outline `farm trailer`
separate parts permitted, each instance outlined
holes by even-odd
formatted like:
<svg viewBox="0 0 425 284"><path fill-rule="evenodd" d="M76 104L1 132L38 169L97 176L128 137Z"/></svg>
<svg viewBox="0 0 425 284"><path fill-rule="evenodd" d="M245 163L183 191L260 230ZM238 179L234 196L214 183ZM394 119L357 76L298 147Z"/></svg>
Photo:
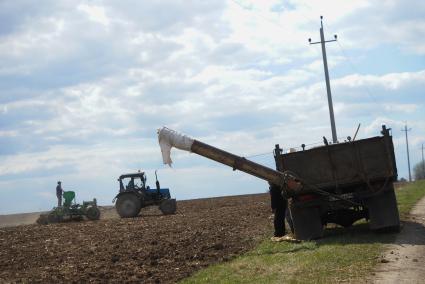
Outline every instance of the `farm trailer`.
<svg viewBox="0 0 425 284"><path fill-rule="evenodd" d="M283 196L289 200L289 207L294 227L294 233L296 238L303 240L315 239L323 236L323 227L328 223L334 223L347 227L352 225L355 221L365 218L369 221L369 225L372 230L383 231L398 231L400 227L399 216L393 183L397 178L397 173L392 138L387 128L382 126L381 136L333 144L328 144L326 140L323 146L291 153L285 153L276 145L274 151L276 170L264 166L186 136L165 127L158 130L158 137L161 148L164 163L171 165L170 151L172 147L192 152L262 179L281 188Z"/></svg>

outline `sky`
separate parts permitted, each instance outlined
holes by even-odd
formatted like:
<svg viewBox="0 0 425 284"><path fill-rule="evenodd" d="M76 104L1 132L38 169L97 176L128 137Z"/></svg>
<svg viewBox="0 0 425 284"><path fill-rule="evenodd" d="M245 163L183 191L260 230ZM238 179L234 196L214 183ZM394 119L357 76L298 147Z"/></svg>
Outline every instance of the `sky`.
<svg viewBox="0 0 425 284"><path fill-rule="evenodd" d="M148 184L154 186L156 169L162 187L170 188L172 196L179 200L204 197L267 192L266 182L190 153L173 150L173 168L163 165L155 130L165 125L204 142L270 167L274 167L272 151L276 143L285 149L320 142L325 135L331 141L331 133L321 50L320 45L308 45L308 38L318 42L321 14L326 39L333 39L336 33L339 41L326 44L337 132L340 141L352 136L360 122L358 139L378 136L383 123L392 130L399 177L408 177L405 135L401 130L407 123L411 166L421 161L421 146L425 141L425 1L403 0L315 1L235 0L191 1L187 0L139 1L30 1L0 1L0 214L49 210L56 204L55 188L57 181L61 179L64 190L75 190L78 203L96 197L100 205L110 205L119 188L117 178L121 174L141 170L147 172Z"/></svg>

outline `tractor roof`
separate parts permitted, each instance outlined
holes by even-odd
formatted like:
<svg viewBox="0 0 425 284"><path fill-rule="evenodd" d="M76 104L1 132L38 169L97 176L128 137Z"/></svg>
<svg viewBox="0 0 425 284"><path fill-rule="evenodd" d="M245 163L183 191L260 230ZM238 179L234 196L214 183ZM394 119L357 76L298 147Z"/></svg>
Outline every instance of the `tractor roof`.
<svg viewBox="0 0 425 284"><path fill-rule="evenodd" d="M138 172L136 173L132 173L124 174L119 177L119 179L137 177L145 177L145 173L143 172Z"/></svg>

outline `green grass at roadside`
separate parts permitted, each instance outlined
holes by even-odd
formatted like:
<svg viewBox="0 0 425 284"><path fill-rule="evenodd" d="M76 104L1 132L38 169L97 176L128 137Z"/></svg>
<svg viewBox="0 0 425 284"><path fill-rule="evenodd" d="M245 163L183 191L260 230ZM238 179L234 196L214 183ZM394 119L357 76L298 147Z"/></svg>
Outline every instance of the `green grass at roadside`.
<svg viewBox="0 0 425 284"><path fill-rule="evenodd" d="M425 194L425 180L421 180L406 185L401 187L396 190L397 198L398 205L401 218L403 218L412 208L417 201L422 198Z"/></svg>
<svg viewBox="0 0 425 284"><path fill-rule="evenodd" d="M385 244L393 242L396 234L377 234L370 231L367 224L363 222L347 229L339 228L326 229L325 238L317 241L294 243L281 242L277 243L265 240L253 250L228 262L214 265L200 271L189 278L183 280L182 283L278 283L286 282L291 283L334 283L344 281L354 281L368 275L380 260ZM419 181L414 183L407 184L396 191L400 214L403 219L418 200L425 195L425 181Z"/></svg>

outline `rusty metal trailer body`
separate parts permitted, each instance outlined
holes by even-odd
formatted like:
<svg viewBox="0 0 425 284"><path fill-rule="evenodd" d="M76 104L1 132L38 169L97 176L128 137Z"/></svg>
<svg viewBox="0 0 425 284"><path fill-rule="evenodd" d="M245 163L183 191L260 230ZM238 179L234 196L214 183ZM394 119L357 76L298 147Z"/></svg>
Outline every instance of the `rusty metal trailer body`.
<svg viewBox="0 0 425 284"><path fill-rule="evenodd" d="M297 238L305 240L319 238L323 235L323 228L326 223L335 223L345 226L349 226L355 221L362 218L369 218L372 229L399 229L399 218L393 186L397 176L392 140L388 130L383 126L382 137L377 137L344 143L325 146L284 155L277 145L275 152L276 170L261 165L186 136L164 127L158 130L158 137L161 148L164 163L171 164L170 151L172 147L192 152L257 177L276 185L280 186L283 195L289 199L289 206L294 225L294 233Z"/></svg>
<svg viewBox="0 0 425 284"><path fill-rule="evenodd" d="M322 146L297 152L283 153L277 144L274 152L277 170L282 172L289 171L296 173L303 184L303 191L295 194L290 200L289 205L294 225L295 234L302 238L317 238L323 235L323 225L330 223L335 223L346 227L352 225L356 221L363 218L369 219L370 228L374 230L399 230L399 216L393 184L397 179L397 172L392 139L388 129L383 125L382 130L382 136ZM325 193L319 195L317 191Z"/></svg>

